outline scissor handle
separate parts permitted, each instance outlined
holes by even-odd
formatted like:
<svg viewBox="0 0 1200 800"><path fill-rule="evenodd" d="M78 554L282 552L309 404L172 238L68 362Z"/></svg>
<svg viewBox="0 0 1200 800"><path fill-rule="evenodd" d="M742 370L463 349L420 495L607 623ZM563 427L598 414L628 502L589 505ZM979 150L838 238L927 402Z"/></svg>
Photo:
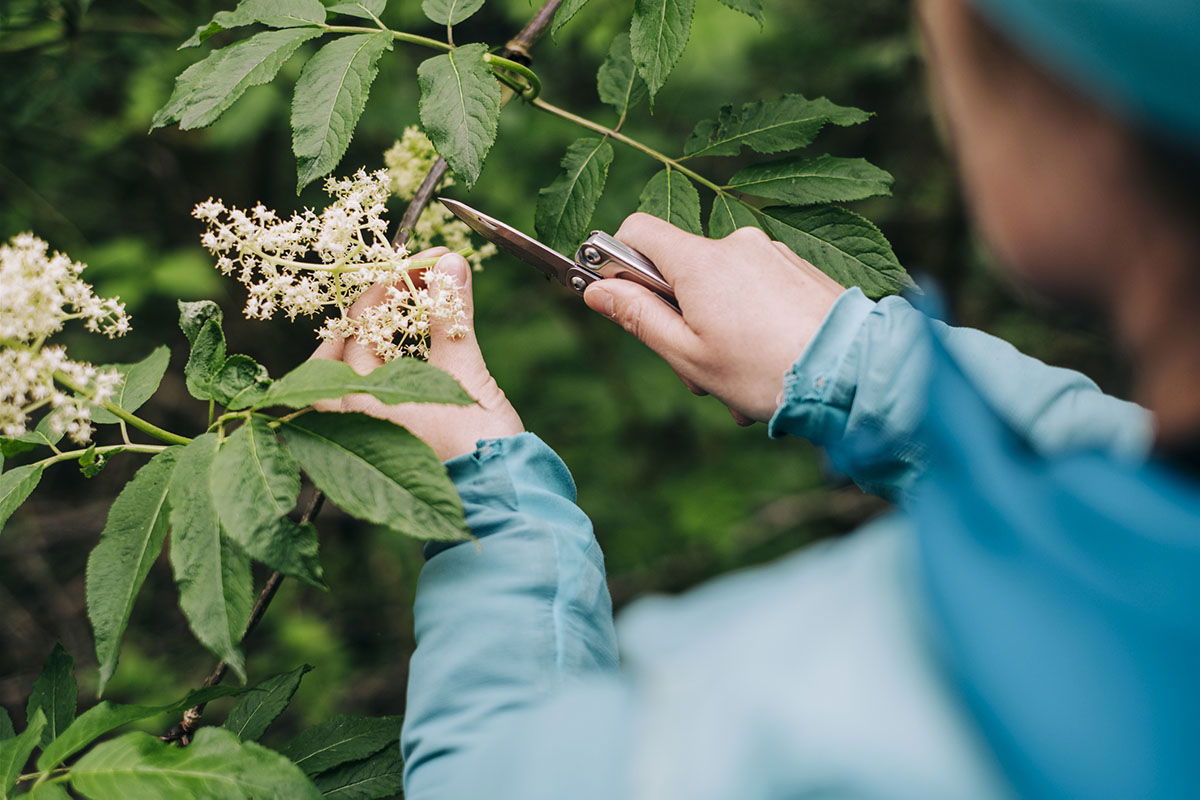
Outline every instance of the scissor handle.
<svg viewBox="0 0 1200 800"><path fill-rule="evenodd" d="M589 237L579 248L575 257L577 269L572 269L568 284L581 294L588 284L602 278L619 278L639 283L657 294L678 311L679 307L672 288L652 262L646 256L622 243L606 233L594 230Z"/></svg>

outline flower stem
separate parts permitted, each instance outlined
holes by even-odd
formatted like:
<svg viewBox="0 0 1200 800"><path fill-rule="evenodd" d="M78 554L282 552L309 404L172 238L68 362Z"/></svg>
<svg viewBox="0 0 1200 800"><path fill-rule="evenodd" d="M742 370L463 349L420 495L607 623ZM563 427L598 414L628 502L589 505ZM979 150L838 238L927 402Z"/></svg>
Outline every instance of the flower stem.
<svg viewBox="0 0 1200 800"><path fill-rule="evenodd" d="M166 430L155 425L108 401L104 401L100 405L115 416L145 433L170 444L188 444L191 439ZM56 372L54 376L55 380L69 390L85 397L89 396L88 392L74 383L69 377L60 372Z"/></svg>

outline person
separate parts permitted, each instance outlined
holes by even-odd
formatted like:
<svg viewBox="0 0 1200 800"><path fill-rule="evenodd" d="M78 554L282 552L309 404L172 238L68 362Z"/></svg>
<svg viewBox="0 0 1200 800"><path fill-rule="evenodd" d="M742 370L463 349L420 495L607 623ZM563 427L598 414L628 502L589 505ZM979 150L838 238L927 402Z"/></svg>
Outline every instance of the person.
<svg viewBox="0 0 1200 800"><path fill-rule="evenodd" d="M934 322L897 296L875 302L842 287L755 228L708 241L641 213L627 218L617 237L652 258L677 291L681 316L636 284L608 279L588 287L585 302L652 347L691 389L718 397L741 422L767 422L771 437L800 436L826 447L861 487L897 501L899 509L840 540L811 547L766 567L726 576L680 597L642 599L613 623L601 552L564 463L524 425L488 372L473 332L457 341L434 329L430 361L455 375L478 401L473 407L383 406L367 397L346 398L341 406L395 420L426 440L446 462L478 544L429 545L415 603L416 638L402 741L408 800L647 798L1131 798L1200 796L1200 588L1200 182L1200 4L1185 0L920 0L918 13L929 56L932 92L958 163L973 217L1008 274L1046 294L1089 308L1110 323L1135 369L1137 405L1107 396L1083 375L1042 364L987 334ZM367 371L379 362L352 340L317 353ZM470 275L462 258L445 254L437 264L470 292Z"/></svg>

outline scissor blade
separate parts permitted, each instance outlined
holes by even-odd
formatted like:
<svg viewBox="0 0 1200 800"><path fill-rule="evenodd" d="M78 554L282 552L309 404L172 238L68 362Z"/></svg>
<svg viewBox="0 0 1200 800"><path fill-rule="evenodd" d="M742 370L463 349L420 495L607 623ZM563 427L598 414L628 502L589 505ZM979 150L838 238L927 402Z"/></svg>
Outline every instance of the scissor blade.
<svg viewBox="0 0 1200 800"><path fill-rule="evenodd" d="M493 243L500 249L535 267L555 280L565 285L567 272L574 266L574 262L555 251L507 224L474 209L458 201L439 197L440 202L478 234Z"/></svg>

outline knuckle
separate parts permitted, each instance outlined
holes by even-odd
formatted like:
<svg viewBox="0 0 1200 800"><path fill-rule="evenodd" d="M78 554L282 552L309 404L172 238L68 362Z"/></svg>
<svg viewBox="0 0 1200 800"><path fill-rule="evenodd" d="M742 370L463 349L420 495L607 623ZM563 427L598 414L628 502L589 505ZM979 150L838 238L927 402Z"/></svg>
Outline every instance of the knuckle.
<svg viewBox="0 0 1200 800"><path fill-rule="evenodd" d="M753 245L760 245L769 244L770 240L766 233L760 228L752 226L747 226L736 229L726 237L729 240L740 244Z"/></svg>

